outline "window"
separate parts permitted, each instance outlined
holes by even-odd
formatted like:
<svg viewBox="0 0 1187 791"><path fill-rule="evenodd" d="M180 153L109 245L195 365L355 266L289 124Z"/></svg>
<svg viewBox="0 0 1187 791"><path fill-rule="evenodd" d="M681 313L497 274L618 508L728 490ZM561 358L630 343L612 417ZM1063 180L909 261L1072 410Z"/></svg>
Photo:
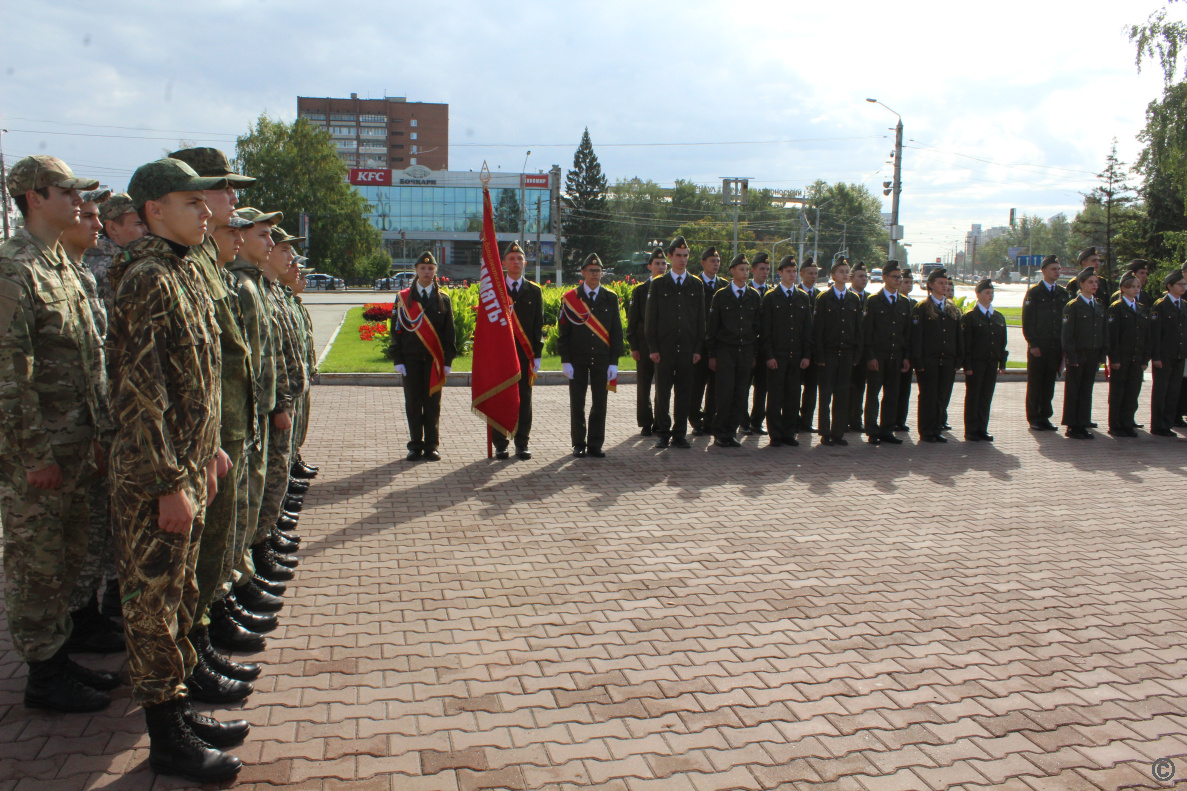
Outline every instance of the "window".
<svg viewBox="0 0 1187 791"><path fill-rule="evenodd" d="M356 116L351 114L330 114L330 121L343 121L352 122L352 123L356 121Z"/></svg>
<svg viewBox="0 0 1187 791"><path fill-rule="evenodd" d="M402 144L394 144L389 147L392 149L403 149L406 147Z"/></svg>
<svg viewBox="0 0 1187 791"><path fill-rule="evenodd" d="M417 119L412 119L409 124L413 127L417 127L418 125Z"/></svg>
<svg viewBox="0 0 1187 791"><path fill-rule="evenodd" d="M332 135L345 135L354 136L356 133L356 127L352 126L330 126L329 128Z"/></svg>
<svg viewBox="0 0 1187 791"><path fill-rule="evenodd" d="M410 134L410 139L415 140L419 139L418 138L418 133L414 132Z"/></svg>
<svg viewBox="0 0 1187 791"><path fill-rule="evenodd" d="M386 117L381 115L359 115L359 121L365 123L386 123Z"/></svg>
<svg viewBox="0 0 1187 791"><path fill-rule="evenodd" d="M301 114L301 117L313 121L326 121L326 116L322 113L316 113L306 112Z"/></svg>
<svg viewBox="0 0 1187 791"><path fill-rule="evenodd" d="M417 159L416 157L412 157L410 161L412 166L417 164Z"/></svg>
<svg viewBox="0 0 1187 791"><path fill-rule="evenodd" d="M365 126L360 128L360 134L366 136L379 136L381 137L386 136L386 128L382 127L369 127Z"/></svg>
<svg viewBox="0 0 1187 791"><path fill-rule="evenodd" d="M358 144L358 140L339 140L336 141L338 149L356 149Z"/></svg>
<svg viewBox="0 0 1187 791"><path fill-rule="evenodd" d="M416 154L417 152L418 146L416 145L412 145L411 149L411 153Z"/></svg>
<svg viewBox="0 0 1187 791"><path fill-rule="evenodd" d="M401 130L399 131L392 131L390 134L393 136L405 136L405 132Z"/></svg>

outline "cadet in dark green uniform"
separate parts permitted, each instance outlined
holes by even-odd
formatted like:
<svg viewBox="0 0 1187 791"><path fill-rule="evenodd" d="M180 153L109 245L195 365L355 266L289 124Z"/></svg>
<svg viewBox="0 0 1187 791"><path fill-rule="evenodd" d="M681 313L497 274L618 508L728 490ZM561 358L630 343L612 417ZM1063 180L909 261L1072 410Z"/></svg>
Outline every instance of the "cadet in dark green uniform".
<svg viewBox="0 0 1187 791"><path fill-rule="evenodd" d="M641 436L651 436L656 429L656 417L652 399L652 385L655 379L655 363L651 360L645 329L646 308L649 291L653 280L663 275L666 269L666 258L662 248L657 247L651 254L644 280L632 290L628 313L628 319L626 335L631 349L631 356L637 362L636 373L636 414Z"/></svg>
<svg viewBox="0 0 1187 791"><path fill-rule="evenodd" d="M395 370L403 376L406 413L410 434L406 459L411 462L420 459L438 461L441 388L434 388L432 372L435 365L443 365L445 374L449 373L456 352L454 323L450 298L442 292L436 282L437 261L427 250L418 259L415 265L417 280L400 295L410 304L416 302L421 310L415 316L397 306L391 318L390 347ZM432 348L425 344L435 337L440 348ZM430 326L420 326L426 320Z"/></svg>
<svg viewBox="0 0 1187 791"><path fill-rule="evenodd" d="M1022 311L1022 331L1028 348L1026 405L1027 419L1031 429L1056 431L1056 427L1050 422L1053 412L1052 403L1056 381L1062 362L1062 343L1061 338L1062 312L1070 298L1066 290L1056 282L1061 267L1056 256L1050 255L1043 259L1041 269L1043 280L1027 290Z"/></svg>
<svg viewBox="0 0 1187 791"><path fill-rule="evenodd" d="M1088 429L1091 423L1092 392L1096 373L1107 352L1106 314L1105 307L1094 298L1100 282L1093 268L1087 267L1077 275L1078 295L1067 303L1063 311L1062 346L1067 366L1062 423L1067 427L1066 436L1078 439L1090 439L1094 437Z"/></svg>
<svg viewBox="0 0 1187 791"><path fill-rule="evenodd" d="M883 267L883 289L867 298L863 318L863 356L866 375L865 432L871 444L887 443L903 444L893 433L897 418L900 378L905 375L909 381L910 362L908 350L912 303L908 298L898 294L902 279L899 262L891 259Z"/></svg>
<svg viewBox="0 0 1187 791"><path fill-rule="evenodd" d="M767 383L767 368L759 358L752 370L750 381L750 388L753 392L748 420L744 421L741 433L762 435L768 433L762 428L766 417ZM764 252L758 252L752 262L752 278L748 284L758 293L760 299L772 288L769 281L771 266L770 256Z"/></svg>
<svg viewBox="0 0 1187 791"><path fill-rule="evenodd" d="M541 289L524 276L526 257L518 242L514 241L507 245L503 254L503 262L507 292L513 311L525 333L532 349L532 359L527 357L523 348L516 342L516 351L522 375L518 385L520 400L518 427L514 438L517 458L526 460L532 457L528 448L532 423L532 397L533 385L529 372L538 372L542 360L543 300ZM496 459L508 459L508 438L496 431L493 436Z"/></svg>
<svg viewBox="0 0 1187 791"><path fill-rule="evenodd" d="M716 373L716 414L713 425L714 445L722 447L741 447L736 435L738 427L748 421L746 406L749 381L755 361L755 348L758 340L761 305L761 298L747 283L750 267L745 255L739 254L730 263L731 282L715 294L707 320L707 348L710 369Z"/></svg>
<svg viewBox="0 0 1187 791"><path fill-rule="evenodd" d="M862 315L860 299L846 288L849 281L850 269L847 259L839 258L833 262L831 272L833 286L816 297L816 308L813 320L813 353L818 374L819 400L818 430L824 445L848 445L844 437L850 418L848 403L850 383L854 362L862 353Z"/></svg>
<svg viewBox="0 0 1187 791"><path fill-rule="evenodd" d="M909 415L914 363L909 359L909 338L910 332L908 328L907 339L907 351L903 352L906 357L903 369L899 378L898 393L894 418L893 432L909 432L907 421ZM909 296L914 289L914 276L910 267L904 267L902 271L902 278L899 288L899 295L907 304L909 312L913 310L917 302Z"/></svg>
<svg viewBox="0 0 1187 791"><path fill-rule="evenodd" d="M1079 253L1077 263L1079 269L1091 268L1096 272L1099 279L1098 285L1099 289L1096 297L1097 301L1103 301L1099 298L1114 292L1114 285L1108 278L1109 271L1107 266L1101 259L1100 254L1095 246L1090 246ZM1069 299L1077 295L1080 287L1080 283L1077 276L1068 281L1066 289L1069 294Z"/></svg>
<svg viewBox="0 0 1187 791"><path fill-rule="evenodd" d="M1176 270L1166 276L1163 283L1168 292L1155 302L1151 315L1150 348L1153 371L1153 387L1151 397L1151 433L1162 437L1175 437L1175 433L1171 430L1176 418L1185 360L1187 360L1187 307L1182 303L1187 287L1182 271Z"/></svg>
<svg viewBox="0 0 1187 791"><path fill-rule="evenodd" d="M702 356L694 368L693 398L689 418L695 436L699 436L712 430L712 424L715 414L715 375L708 365L708 356ZM720 255L714 246L710 246L702 252L701 262L703 271L700 279L704 287L703 294L705 314L707 318L714 293L725 285L725 280L717 276L721 263Z"/></svg>
<svg viewBox="0 0 1187 791"><path fill-rule="evenodd" d="M863 420L863 411L868 369L863 355L855 360L850 384L849 401L849 430L860 433L864 431ZM869 274L864 263L860 261L852 267L850 291L858 297L863 316L868 298L866 290L869 280ZM863 328L863 339L866 337Z"/></svg>
<svg viewBox="0 0 1187 791"><path fill-rule="evenodd" d="M1137 437L1135 417L1144 374L1150 360L1150 312L1140 301L1142 290L1140 279L1132 269L1121 278L1119 297L1112 302L1107 312L1108 343L1110 372L1108 434L1117 437Z"/></svg>
<svg viewBox="0 0 1187 791"><path fill-rule="evenodd" d="M801 375L811 365L811 308L806 294L796 287L796 263L793 256L785 256L779 264L780 282L763 296L762 303L758 364L767 367L767 423L770 435L770 446L777 447L783 445L798 446L797 434L799 422Z"/></svg>
<svg viewBox="0 0 1187 791"><path fill-rule="evenodd" d="M956 368L960 361L962 351L960 313L954 303L947 299L948 278L945 268L936 268L930 272L927 279L928 295L919 302L912 311L911 349L910 356L915 369L918 386L918 430L922 440L929 443L948 442L942 435L944 415L951 397Z"/></svg>
<svg viewBox="0 0 1187 791"><path fill-rule="evenodd" d="M655 430L658 437L656 448L663 449L671 446L686 449L691 447L686 436L695 394L695 368L703 358L706 329L705 288L702 279L686 272L690 250L682 236L677 236L665 249L672 268L668 274L652 280L646 300L644 334L651 362L656 368Z"/></svg>
<svg viewBox="0 0 1187 791"><path fill-rule="evenodd" d="M1008 354L1007 345L1007 327L1005 317L992 306L994 291L992 279L985 278L976 285L977 304L962 317L963 367L965 375L966 392L964 410L965 441L994 441L987 431L998 372L1005 370Z"/></svg>
<svg viewBox="0 0 1187 791"><path fill-rule="evenodd" d="M619 300L616 293L600 285L603 268L599 256L591 253L583 262L581 271L584 281L573 290L583 305L580 313L562 301L558 340L558 348L564 372L569 380L571 435L574 456L603 458L609 383L617 379L618 362L623 352L623 335ZM592 391L592 402L587 424L585 412L586 390Z"/></svg>
<svg viewBox="0 0 1187 791"><path fill-rule="evenodd" d="M1139 289L1136 298L1139 304L1146 308L1147 312L1153 307L1154 297L1146 288L1150 267L1149 262L1143 259L1137 259L1130 261L1127 265L1125 274L1132 274L1138 279ZM1110 305L1122 297L1121 290L1125 286L1119 285L1118 290L1113 292L1109 300ZM1125 281L1124 274L1120 280Z"/></svg>
<svg viewBox="0 0 1187 791"><path fill-rule="evenodd" d="M799 424L799 432L814 432L813 423L817 403L818 375L818 368L813 364L802 372L801 381L802 389ZM807 257L799 269L800 289L808 299L810 314L814 320L817 304L817 298L821 292L816 286L819 271L812 257ZM819 350L813 347L813 357Z"/></svg>

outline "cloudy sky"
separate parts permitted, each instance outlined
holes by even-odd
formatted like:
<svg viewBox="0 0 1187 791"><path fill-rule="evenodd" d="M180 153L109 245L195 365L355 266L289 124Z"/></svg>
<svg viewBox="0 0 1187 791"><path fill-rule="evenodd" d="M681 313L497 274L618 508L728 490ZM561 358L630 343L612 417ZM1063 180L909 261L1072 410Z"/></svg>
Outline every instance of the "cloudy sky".
<svg viewBox="0 0 1187 791"><path fill-rule="evenodd" d="M193 0L187 3L0 0L0 123L6 160L33 153L54 153L81 172L122 188L136 166L176 147L180 140L230 149L259 113L293 119L297 96L396 96L451 105L451 169L519 169L531 148L529 170L571 165L573 150L587 125L608 178L639 177L669 185L679 178L710 184L725 176L747 176L758 186L801 187L817 178L865 183L876 192L889 175L895 115L864 100L873 96L903 115L906 133L901 218L916 262L947 254L971 224L1004 225L1011 207L1044 217L1076 210L1116 136L1123 160L1135 160L1146 104L1160 95L1161 77L1154 68L1137 73L1124 26L1144 20L1161 2L1101 2L886 3L861 0L838 3L637 0L364 2Z"/></svg>

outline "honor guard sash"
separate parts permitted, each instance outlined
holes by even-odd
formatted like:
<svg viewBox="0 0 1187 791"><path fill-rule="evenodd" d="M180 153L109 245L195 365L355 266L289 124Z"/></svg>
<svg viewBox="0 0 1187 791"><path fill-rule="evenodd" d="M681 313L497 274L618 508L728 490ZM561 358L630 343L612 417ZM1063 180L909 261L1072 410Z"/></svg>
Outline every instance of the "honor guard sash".
<svg viewBox="0 0 1187 791"><path fill-rule="evenodd" d="M405 331L413 332L429 352L433 360L430 377L430 395L438 393L444 385L446 376L443 349L437 331L427 316L419 302L411 298L411 287L398 292L397 318L400 328Z"/></svg>
<svg viewBox="0 0 1187 791"><path fill-rule="evenodd" d="M563 295L561 306L563 317L574 325L584 325L600 340L610 347L610 336L608 331L602 323L593 315L591 310L580 297L577 289L572 289ZM607 389L611 392L616 392L617 376L607 381Z"/></svg>

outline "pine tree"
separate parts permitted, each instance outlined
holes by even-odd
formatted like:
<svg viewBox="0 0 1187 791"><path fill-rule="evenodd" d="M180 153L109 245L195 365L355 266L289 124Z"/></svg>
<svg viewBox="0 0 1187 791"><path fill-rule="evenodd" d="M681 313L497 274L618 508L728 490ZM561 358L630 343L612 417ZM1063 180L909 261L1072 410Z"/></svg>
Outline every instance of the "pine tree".
<svg viewBox="0 0 1187 791"><path fill-rule="evenodd" d="M1112 264L1113 252L1114 216L1117 211L1133 201L1132 188L1125 182L1126 172L1125 164L1117 158L1117 141L1114 137L1110 153L1106 159L1106 168L1096 175L1101 183L1086 197L1098 201L1105 211L1104 244L1106 250L1104 258L1104 275L1111 276L1114 271Z"/></svg>
<svg viewBox="0 0 1187 791"><path fill-rule="evenodd" d="M586 128L579 146L575 153L573 168L567 172L565 188L568 205L563 225L567 257L579 264L590 252L597 252L600 256L605 254L604 245L609 236L608 229L609 222L607 193L609 186L594 150L589 132Z"/></svg>
<svg viewBox="0 0 1187 791"><path fill-rule="evenodd" d="M518 233L520 229L521 217L521 210L516 189L502 189L497 204L494 208L493 217L496 231L502 233Z"/></svg>

